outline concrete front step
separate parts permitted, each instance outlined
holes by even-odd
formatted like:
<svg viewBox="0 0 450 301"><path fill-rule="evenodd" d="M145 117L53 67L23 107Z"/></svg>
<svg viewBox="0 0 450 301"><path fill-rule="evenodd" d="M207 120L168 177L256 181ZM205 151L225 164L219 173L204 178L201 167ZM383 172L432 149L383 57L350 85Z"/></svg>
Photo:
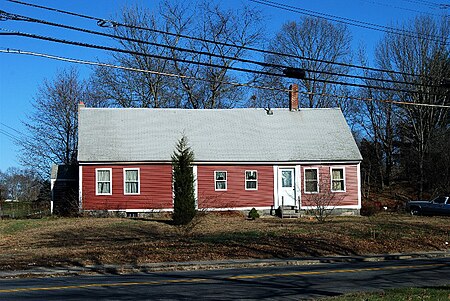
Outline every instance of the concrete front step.
<svg viewBox="0 0 450 301"><path fill-rule="evenodd" d="M300 214L297 206L281 206L281 218L299 218Z"/></svg>

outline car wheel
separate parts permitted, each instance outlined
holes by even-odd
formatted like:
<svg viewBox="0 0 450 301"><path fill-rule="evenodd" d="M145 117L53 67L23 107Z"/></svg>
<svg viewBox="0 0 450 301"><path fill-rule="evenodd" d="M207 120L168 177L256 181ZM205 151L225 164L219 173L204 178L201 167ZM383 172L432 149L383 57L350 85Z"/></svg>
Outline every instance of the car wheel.
<svg viewBox="0 0 450 301"><path fill-rule="evenodd" d="M420 215L420 209L415 207L414 207L410 209L410 214L414 216Z"/></svg>

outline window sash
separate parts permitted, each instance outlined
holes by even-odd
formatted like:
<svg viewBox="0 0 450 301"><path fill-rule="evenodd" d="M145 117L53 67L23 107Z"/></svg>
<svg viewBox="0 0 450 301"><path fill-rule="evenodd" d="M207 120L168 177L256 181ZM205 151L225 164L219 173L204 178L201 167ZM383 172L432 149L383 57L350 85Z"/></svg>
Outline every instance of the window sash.
<svg viewBox="0 0 450 301"><path fill-rule="evenodd" d="M99 195L108 195L112 194L112 170L110 169L96 169L96 194Z"/></svg>
<svg viewBox="0 0 450 301"><path fill-rule="evenodd" d="M318 186L318 170L316 169L306 169L304 170L305 184L305 193L317 193L319 189Z"/></svg>
<svg viewBox="0 0 450 301"><path fill-rule="evenodd" d="M215 189L216 191L220 191L227 190L227 172L225 171L215 171L214 173L215 185Z"/></svg>
<svg viewBox="0 0 450 301"><path fill-rule="evenodd" d="M245 189L248 190L257 190L258 188L258 183L257 185L258 180L257 171L255 170L251 170L249 171L245 171Z"/></svg>
<svg viewBox="0 0 450 301"><path fill-rule="evenodd" d="M139 194L140 192L140 188L139 169L124 169L124 194Z"/></svg>
<svg viewBox="0 0 450 301"><path fill-rule="evenodd" d="M331 190L334 192L341 192L345 191L345 175L344 168L332 168L331 171L331 175L332 179L331 184Z"/></svg>

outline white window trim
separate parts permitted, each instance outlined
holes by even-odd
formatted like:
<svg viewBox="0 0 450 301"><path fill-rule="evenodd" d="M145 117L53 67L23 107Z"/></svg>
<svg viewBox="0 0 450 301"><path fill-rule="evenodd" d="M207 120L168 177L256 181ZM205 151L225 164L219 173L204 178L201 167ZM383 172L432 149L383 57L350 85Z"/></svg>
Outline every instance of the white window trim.
<svg viewBox="0 0 450 301"><path fill-rule="evenodd" d="M320 181L319 168L315 167L305 167L303 170L303 175L304 189L304 193L307 194L316 194L320 192L319 185ZM313 192L310 192L306 191L306 171L308 170L316 170L317 176L317 191Z"/></svg>
<svg viewBox="0 0 450 301"><path fill-rule="evenodd" d="M218 171L214 171L214 185L215 191L227 191L228 186L227 184L228 178L227 171L217 170ZM225 174L225 180L217 180L216 174L219 172L224 172ZM217 184L216 186L217 181L222 182L224 181L225 183L225 189L217 189Z"/></svg>
<svg viewBox="0 0 450 301"><path fill-rule="evenodd" d="M96 180L95 183L96 195L112 195L113 188L112 185L112 176L113 178L112 172L112 168L96 168L95 171ZM109 180L110 186L110 192L108 193L99 193L98 188L98 172L96 171L101 171L104 170L108 170L110 173L110 182Z"/></svg>
<svg viewBox="0 0 450 301"><path fill-rule="evenodd" d="M123 187L124 195L138 195L140 194L140 190L141 186L140 183L140 168L124 168L123 171ZM138 192L136 193L127 193L126 190L126 171L137 171L138 173L138 182L137 180L138 186Z"/></svg>
<svg viewBox="0 0 450 301"><path fill-rule="evenodd" d="M346 192L346 171L344 166L333 166L331 167L330 168L330 188L331 192L336 193L341 193ZM333 175L332 171L335 169L342 169L343 171L343 179L342 179L344 182L344 189L342 190L333 190Z"/></svg>
<svg viewBox="0 0 450 301"><path fill-rule="evenodd" d="M245 170L244 173L244 180L245 190L253 191L258 190L258 171L256 170ZM247 172L255 172L256 174L256 179L254 180L247 180L246 175ZM247 182L256 182L256 188L247 188Z"/></svg>

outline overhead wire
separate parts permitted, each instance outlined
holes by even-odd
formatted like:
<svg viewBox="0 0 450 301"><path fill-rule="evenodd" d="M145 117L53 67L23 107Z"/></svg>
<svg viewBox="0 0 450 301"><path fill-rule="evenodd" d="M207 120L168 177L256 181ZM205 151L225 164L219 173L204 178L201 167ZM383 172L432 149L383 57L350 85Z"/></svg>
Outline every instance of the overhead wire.
<svg viewBox="0 0 450 301"><path fill-rule="evenodd" d="M209 67L220 68L242 72L253 73L261 75L266 75L280 77L286 77L285 75L266 71L262 71L215 64L189 60L153 54L145 53L129 50L81 42L78 42L33 34L25 33L17 31L13 31L1 28L0 29L7 32L0 32L0 36L21 36L36 39L71 45L95 49L111 51L160 59L186 63ZM422 92L390 87L385 87L337 81L325 80L321 79L304 77L303 79L313 81L333 84L357 87L362 88L370 88L380 90L384 90L408 93L422 93ZM428 95L441 95L434 93L425 93Z"/></svg>
<svg viewBox="0 0 450 301"><path fill-rule="evenodd" d="M153 42L106 33L68 25L29 17L22 15L10 13L0 10L0 15L3 15L6 19L11 20L18 21L33 22L51 26L63 28L95 35L108 37L120 40L160 47L182 52L186 52L203 55L225 59L233 60L241 62L254 64L265 67L270 67L283 69L290 67L283 65L263 62L237 57L216 54L204 51L196 50ZM379 82L386 82L400 84L420 86L437 87L433 85L427 85L419 83L413 83L405 81L370 77L366 76L347 74L324 70L314 70L305 68L301 68L306 72L324 74L352 78L362 80L373 80Z"/></svg>
<svg viewBox="0 0 450 301"><path fill-rule="evenodd" d="M429 7L432 8L445 9L450 8L450 4L433 2L429 1L417 0L403 0L403 1L411 3L424 5Z"/></svg>
<svg viewBox="0 0 450 301"><path fill-rule="evenodd" d="M405 36L427 40L442 43L446 45L450 45L450 42L446 42L442 37L431 35L419 35L411 31L403 29L399 29L382 25L352 19L348 18L331 15L297 7L276 2L268 0L249 0L249 1L272 7L302 14L340 23L353 26L379 31Z"/></svg>
<svg viewBox="0 0 450 301"><path fill-rule="evenodd" d="M71 45L95 49L111 51L154 58L157 59L169 60L173 61L210 67L227 69L242 72L253 73L261 75L266 75L280 77L286 77L285 75L271 72L248 69L202 62L183 59L153 54L145 53L129 50L87 43L60 39L51 37L32 34L15 31L11 31L6 29L0 28L0 29L7 32L0 32L0 36L21 36L36 39ZM337 81L325 80L321 79L304 77L303 79L313 81L333 84L365 88L394 91L408 93L422 93L417 91L413 91L406 89L368 85ZM441 95L434 93L426 93L429 95Z"/></svg>
<svg viewBox="0 0 450 301"><path fill-rule="evenodd" d="M429 77L427 76L391 70L366 66L362 66L341 62L337 62L321 59L310 58L303 56L286 53L284 53L247 46L233 44L231 43L216 41L198 37L151 28L123 23L115 21L87 15L49 7L25 2L18 0L7 0L7 1L22 5L28 6L41 9L91 20L96 21L98 26L103 27L115 27L119 26L128 28L142 30L181 38L224 46L233 47L240 49L257 52L265 54L287 57L296 59L300 59L322 63L331 64L345 67L361 69L371 71L394 74L417 77Z"/></svg>
<svg viewBox="0 0 450 301"><path fill-rule="evenodd" d="M195 77L168 73L156 71L133 68L126 67L103 63L82 60L63 57L40 53L9 49L0 49L0 53L4 53L19 54L35 56L74 63L89 65L94 65L112 68L122 69L130 71L157 74L164 76L189 78L189 79L205 81L211 81L211 80ZM387 100L372 98L357 97L346 95L339 95L324 93L309 92L303 91L297 91L300 93L306 95L315 95L327 97L331 97L364 101L371 101L389 103L400 105L407 105L427 107L450 108L450 106L444 105L430 104L406 102L391 100ZM253 85L243 83L220 81L221 83L239 86L244 86L252 88L270 90L288 92L292 90L288 89Z"/></svg>
<svg viewBox="0 0 450 301"><path fill-rule="evenodd" d="M32 34L0 28L0 30L7 32L0 32L0 35L7 36L19 36L42 40L82 47L116 52L142 56L165 60L169 60L178 62L187 63L208 67L223 68L236 71L253 73L263 75L267 75L281 77L285 77L285 75L271 72L248 69L230 66L225 66L216 64L197 61L193 61L180 58L175 58L161 55L144 53L136 51L106 46L74 41L45 36L40 35Z"/></svg>
<svg viewBox="0 0 450 301"><path fill-rule="evenodd" d="M13 49L0 49L0 53L5 53L20 54L41 57L50 59L63 61L73 63L96 66L105 67L124 70L165 76L190 79L209 82L214 80L191 76L150 70L135 68L128 67L110 64L69 58L47 54ZM287 92L291 90L287 89L284 89L264 86L254 85L246 83L233 82L225 81L219 81L222 83L231 85L236 86L242 86L259 89L269 90L273 90Z"/></svg>
<svg viewBox="0 0 450 301"><path fill-rule="evenodd" d="M381 6L389 7L391 8L403 10L417 13L421 14L425 14L435 16L442 16L437 14L423 11L420 11L415 9L399 6L393 5L378 1L370 0L359 0L364 2L373 4Z"/></svg>

